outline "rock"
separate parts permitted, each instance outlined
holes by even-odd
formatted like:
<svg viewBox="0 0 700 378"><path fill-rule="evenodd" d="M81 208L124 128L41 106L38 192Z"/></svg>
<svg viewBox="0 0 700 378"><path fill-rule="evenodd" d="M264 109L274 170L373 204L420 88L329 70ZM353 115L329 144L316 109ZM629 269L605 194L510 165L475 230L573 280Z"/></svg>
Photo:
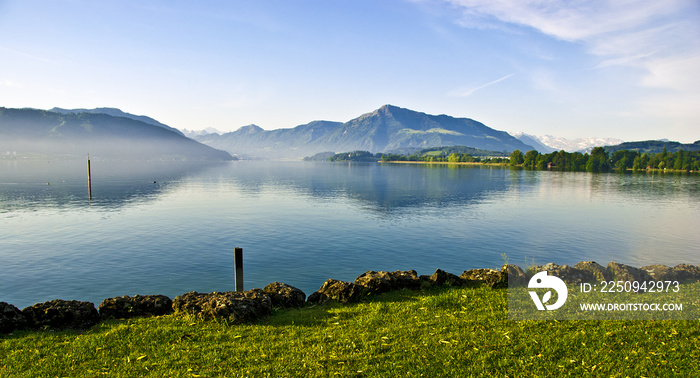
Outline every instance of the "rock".
<svg viewBox="0 0 700 378"><path fill-rule="evenodd" d="M504 278L500 272L493 269L472 269L464 272L460 276L460 278L467 281L467 283L471 281L485 285L494 288L507 287L507 278Z"/></svg>
<svg viewBox="0 0 700 378"><path fill-rule="evenodd" d="M272 301L272 305L275 307L291 308L304 306L306 298L306 294L298 288L279 282L273 282L264 287L262 291L269 295Z"/></svg>
<svg viewBox="0 0 700 378"><path fill-rule="evenodd" d="M50 301L36 304L21 310L27 321L29 327L36 328L40 328L47 327L53 329L86 329L91 327L98 323L100 319L99 314L93 303L73 300L69 301L57 299Z"/></svg>
<svg viewBox="0 0 700 378"><path fill-rule="evenodd" d="M676 272L670 267L663 265L656 264L654 265L650 265L642 267L640 269L647 272L654 280L660 281L671 280L671 281L676 280Z"/></svg>
<svg viewBox="0 0 700 378"><path fill-rule="evenodd" d="M205 320L218 319L224 319L236 324L253 322L257 320L270 315L273 309L271 297L259 289L256 289L244 292L217 292L207 293L189 292L177 297L173 301L173 307L176 312L187 313L195 315Z"/></svg>
<svg viewBox="0 0 700 378"><path fill-rule="evenodd" d="M372 293L377 294L390 291L393 289L393 278L388 272L384 271L367 271L355 279L354 283L358 285L362 286L366 288L368 292Z"/></svg>
<svg viewBox="0 0 700 378"><path fill-rule="evenodd" d="M431 281L434 286L463 286L467 283L463 279L458 276L440 269L436 269L436 270L432 275L428 277L428 280Z"/></svg>
<svg viewBox="0 0 700 378"><path fill-rule="evenodd" d="M380 271L368 271L359 276L355 280L355 284L365 287L369 293L377 294L394 290L407 289L416 289L420 287L420 281L415 270L409 271L396 271L392 272Z"/></svg>
<svg viewBox="0 0 700 378"><path fill-rule="evenodd" d="M367 290L362 286L353 283L329 279L321 286L319 290L310 295L307 301L311 303L316 303L321 304L333 300L343 303L357 302L366 294Z"/></svg>
<svg viewBox="0 0 700 378"><path fill-rule="evenodd" d="M528 283L528 279L523 271L519 266L512 264L504 264L501 270L501 279L504 279L508 286L523 286Z"/></svg>
<svg viewBox="0 0 700 378"><path fill-rule="evenodd" d="M127 318L165 315L173 312L172 301L169 297L162 295L147 295L145 296L137 295L133 297L125 296L105 299L98 307L99 312L102 318Z"/></svg>
<svg viewBox="0 0 700 378"><path fill-rule="evenodd" d="M674 267L673 266L673 270L675 274L678 281L700 281L700 267L682 263Z"/></svg>
<svg viewBox="0 0 700 378"><path fill-rule="evenodd" d="M419 289L421 285L419 278L415 270L408 271L394 271L389 273L393 280L393 290L397 290L406 289L412 290Z"/></svg>
<svg viewBox="0 0 700 378"><path fill-rule="evenodd" d="M595 282L608 281L612 280L612 277L607 269L594 261L583 261L578 263L573 267L576 269L589 272L593 275Z"/></svg>
<svg viewBox="0 0 700 378"><path fill-rule="evenodd" d="M12 305L5 302L0 302L0 333L11 333L15 330L22 329L27 327L27 321L25 317L19 309Z"/></svg>
<svg viewBox="0 0 700 378"><path fill-rule="evenodd" d="M607 267L611 280L616 281L649 281L653 280L652 276L648 272L644 270L623 264L618 263L614 262L610 262Z"/></svg>
<svg viewBox="0 0 700 378"><path fill-rule="evenodd" d="M582 270L565 265L558 265L553 263L549 263L543 266L535 266L531 268L533 273L544 271L548 271L548 275L556 276L568 284L577 285L584 282L589 283L596 282L595 274L587 270Z"/></svg>

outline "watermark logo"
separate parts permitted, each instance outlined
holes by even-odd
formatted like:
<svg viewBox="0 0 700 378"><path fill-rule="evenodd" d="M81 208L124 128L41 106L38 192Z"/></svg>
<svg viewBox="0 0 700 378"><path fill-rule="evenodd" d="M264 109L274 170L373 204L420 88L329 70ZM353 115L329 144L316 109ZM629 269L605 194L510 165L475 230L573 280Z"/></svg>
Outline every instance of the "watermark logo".
<svg viewBox="0 0 700 378"><path fill-rule="evenodd" d="M552 304L546 304L552 297L552 290L546 292L541 299L539 297L536 291L528 291L538 310L542 311L547 310L555 310L561 307L566 302L568 295L567 286L561 279L555 276L549 276L547 271L543 271L534 275L530 280L528 284L528 288L533 289L553 289L557 294L558 298L556 302Z"/></svg>

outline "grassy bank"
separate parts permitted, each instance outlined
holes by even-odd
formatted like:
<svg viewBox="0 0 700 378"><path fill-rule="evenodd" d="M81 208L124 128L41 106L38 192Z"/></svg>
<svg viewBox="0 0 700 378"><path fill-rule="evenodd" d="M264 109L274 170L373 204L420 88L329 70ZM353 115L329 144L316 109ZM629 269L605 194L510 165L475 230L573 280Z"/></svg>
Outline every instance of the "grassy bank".
<svg viewBox="0 0 700 378"><path fill-rule="evenodd" d="M254 325L232 325L177 315L144 319L109 321L84 332L39 332L23 331L0 337L0 377L108 376L112 377L163 376L175 377L258 376L509 376L614 376L697 376L696 362L700 356L700 322L693 321L508 321L507 316L507 291L484 288L451 288L421 292L399 291L385 294L356 305L329 305L282 311Z"/></svg>

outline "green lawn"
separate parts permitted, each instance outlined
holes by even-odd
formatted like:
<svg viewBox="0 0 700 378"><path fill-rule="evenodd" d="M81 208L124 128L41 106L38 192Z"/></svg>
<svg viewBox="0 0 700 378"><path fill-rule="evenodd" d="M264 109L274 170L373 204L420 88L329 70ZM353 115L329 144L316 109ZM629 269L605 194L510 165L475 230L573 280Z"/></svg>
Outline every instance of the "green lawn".
<svg viewBox="0 0 700 378"><path fill-rule="evenodd" d="M531 376L596 376L613 377L698 376L697 362L700 358L700 323L696 321L513 321L507 320L507 291L484 288L451 288L419 292L399 291L378 296L359 304L315 306L296 310L284 310L254 325L230 325L223 322L201 321L189 316L176 315L154 318L105 322L85 332L20 332L0 337L0 377L84 377L107 376L111 377L324 376L444 376L457 377L480 376L516 377Z"/></svg>

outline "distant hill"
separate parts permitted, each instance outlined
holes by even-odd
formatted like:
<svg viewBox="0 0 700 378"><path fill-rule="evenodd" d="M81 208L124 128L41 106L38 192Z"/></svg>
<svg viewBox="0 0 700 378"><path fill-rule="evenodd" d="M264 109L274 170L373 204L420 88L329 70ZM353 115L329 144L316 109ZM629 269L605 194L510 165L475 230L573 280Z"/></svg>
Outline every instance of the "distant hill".
<svg viewBox="0 0 700 378"><path fill-rule="evenodd" d="M370 113L364 114L345 123L326 121L316 121L289 129L266 130L254 125L245 126L234 132L221 135L211 134L196 137L197 140L210 146L237 154L267 158L300 158L326 151L338 152L363 150L373 153L383 153L398 149L413 148L423 149L431 147L461 145L480 149L510 152L516 149L524 151L534 149L505 132L492 129L479 122L466 118L456 118L445 115L430 115L390 105L386 105Z"/></svg>
<svg viewBox="0 0 700 378"><path fill-rule="evenodd" d="M453 153L466 154L477 157L507 157L511 154L501 151L487 150L478 149L466 146L442 146L440 147L434 147L420 150L415 152L414 154L419 155L436 155L447 156Z"/></svg>
<svg viewBox="0 0 700 378"><path fill-rule="evenodd" d="M92 109L65 109L54 107L48 111L65 114L74 113L76 114L81 113L106 114L117 117L124 117L139 121L156 126L161 127L179 134L185 136L180 130L171 127L159 122L156 120L150 117L139 115L135 115L121 111L121 109L104 107Z"/></svg>
<svg viewBox="0 0 700 378"><path fill-rule="evenodd" d="M232 160L231 155L202 144L169 129L126 117L117 117L102 113L63 113L32 109L12 109L0 107L0 155L28 158L49 157L85 157L88 153L95 158L130 160Z"/></svg>
<svg viewBox="0 0 700 378"><path fill-rule="evenodd" d="M690 144L683 144L676 142L664 140L665 141L655 140L651 140L649 141L626 142L616 145L610 146L606 146L605 150L611 153L622 150L628 150L630 151L635 150L644 153L661 153L665 147L668 153L674 153L682 149L685 151L700 151L700 140Z"/></svg>

